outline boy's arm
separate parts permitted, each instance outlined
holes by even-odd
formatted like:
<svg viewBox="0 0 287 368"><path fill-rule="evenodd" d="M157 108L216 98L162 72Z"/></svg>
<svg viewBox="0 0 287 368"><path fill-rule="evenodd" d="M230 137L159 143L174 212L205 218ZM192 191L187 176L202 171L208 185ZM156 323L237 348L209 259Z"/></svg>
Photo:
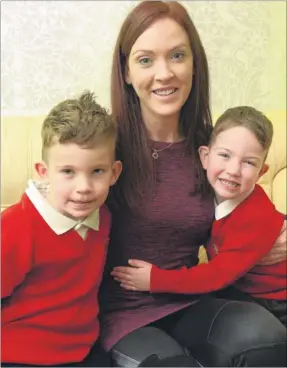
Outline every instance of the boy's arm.
<svg viewBox="0 0 287 368"><path fill-rule="evenodd" d="M2 212L1 217L1 299L8 297L11 295L16 286L22 283L27 273L30 271L32 262L32 242L29 241L30 237L28 226L25 225L24 221L24 217L18 216L19 210L18 212L15 206Z"/></svg>
<svg viewBox="0 0 287 368"><path fill-rule="evenodd" d="M250 221L246 220L243 226L237 228L235 232L231 232L226 236L224 244L222 244L218 255L207 264L202 264L188 269L184 268L177 270L164 270L153 265L151 270L150 281L150 291L154 293L191 293L193 294L209 292L221 289L234 282L246 273L270 250L279 234L283 221L282 216L278 215L275 222L273 217L274 226L271 226L268 216L267 218L263 215L261 218Z"/></svg>

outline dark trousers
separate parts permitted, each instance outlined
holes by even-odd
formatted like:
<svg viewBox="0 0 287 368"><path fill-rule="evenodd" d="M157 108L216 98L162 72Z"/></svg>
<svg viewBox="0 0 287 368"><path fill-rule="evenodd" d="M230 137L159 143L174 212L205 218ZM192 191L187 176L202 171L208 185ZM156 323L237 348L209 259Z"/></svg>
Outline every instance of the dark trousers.
<svg viewBox="0 0 287 368"><path fill-rule="evenodd" d="M245 293L234 287L231 286L227 288L215 293L214 295L220 298L234 300L242 301L246 301L256 303L264 307L270 312L287 328L287 301L285 300L266 299L260 298L256 298L249 294Z"/></svg>
<svg viewBox="0 0 287 368"><path fill-rule="evenodd" d="M187 350L189 355L202 366L237 367L272 367L276 366L286 367L286 356L287 342L286 329L279 320L264 308L256 303L241 301L235 301L218 298L208 295L204 295L196 303L180 311L176 312L149 325L154 328L161 330ZM134 341L138 335L139 329L124 337L112 350L121 345L121 351L127 356L133 356L135 350L144 349L144 341L139 341L137 348L126 342ZM146 340L154 341L154 349L148 351L147 355L157 354L157 348L160 344L159 337L155 339L152 327L149 332L151 336L146 336ZM169 355L168 351L164 355L161 351L161 356Z"/></svg>
<svg viewBox="0 0 287 368"><path fill-rule="evenodd" d="M54 367L110 367L112 366L110 354L104 351L100 343L97 341L93 346L88 354L82 361L78 362L71 362L69 363L52 365L48 364L43 366ZM2 362L0 366L7 367L40 367L41 365L37 364L33 365L13 362L14 363L8 363ZM16 360L17 352L15 352L15 362Z"/></svg>

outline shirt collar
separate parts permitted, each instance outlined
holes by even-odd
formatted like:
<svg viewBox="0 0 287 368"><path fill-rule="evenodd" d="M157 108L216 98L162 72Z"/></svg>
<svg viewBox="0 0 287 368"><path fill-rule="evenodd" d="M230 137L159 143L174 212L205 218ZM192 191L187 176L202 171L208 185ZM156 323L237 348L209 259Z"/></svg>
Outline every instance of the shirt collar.
<svg viewBox="0 0 287 368"><path fill-rule="evenodd" d="M30 180L28 182L28 186L25 192L37 210L46 222L57 235L62 234L74 228L78 225L82 224L97 231L99 230L99 209L94 210L85 220L81 221L77 221L70 218L60 213L51 206L45 198L49 190L49 183Z"/></svg>
<svg viewBox="0 0 287 368"><path fill-rule="evenodd" d="M242 202L252 193L255 187L254 185L247 193L243 193L243 194L233 199L224 201L222 203L218 204L217 204L215 199L215 220L219 220L227 216L228 215Z"/></svg>

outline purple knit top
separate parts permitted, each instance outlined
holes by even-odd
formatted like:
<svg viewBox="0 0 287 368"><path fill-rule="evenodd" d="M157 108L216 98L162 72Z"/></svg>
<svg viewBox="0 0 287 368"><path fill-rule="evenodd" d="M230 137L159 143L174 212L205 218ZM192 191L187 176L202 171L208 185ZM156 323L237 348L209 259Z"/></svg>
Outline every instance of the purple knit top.
<svg viewBox="0 0 287 368"><path fill-rule="evenodd" d="M146 261L166 269L173 269L185 266L189 267L197 264L199 246L207 241L210 227L212 223L214 211L212 198L204 198L195 192L197 177L192 158L184 155L184 142L179 142L174 144L169 148L160 152L156 164L156 176L157 180L155 196L145 204L145 210L139 215L131 215L128 211L112 209L113 222L105 274L103 280L100 296L101 324L101 335L105 349L108 350L124 336L136 329L183 308L194 302L194 296L171 294L151 294L147 292L137 292L124 290L119 285L109 274L113 267L119 265L127 265L128 259L132 258ZM161 150L169 145L163 142L154 142L154 148Z"/></svg>

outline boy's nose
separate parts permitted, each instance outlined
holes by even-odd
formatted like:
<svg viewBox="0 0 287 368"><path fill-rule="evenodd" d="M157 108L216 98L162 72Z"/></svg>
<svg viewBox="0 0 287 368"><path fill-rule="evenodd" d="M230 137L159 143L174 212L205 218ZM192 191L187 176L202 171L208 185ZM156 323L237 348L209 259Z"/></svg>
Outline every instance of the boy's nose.
<svg viewBox="0 0 287 368"><path fill-rule="evenodd" d="M85 178L80 178L77 183L76 190L78 193L86 193L91 191L91 184L89 180Z"/></svg>
<svg viewBox="0 0 287 368"><path fill-rule="evenodd" d="M230 162L227 168L227 173L234 176L239 176L240 174L240 163L238 162L233 162L235 161L231 162Z"/></svg>

